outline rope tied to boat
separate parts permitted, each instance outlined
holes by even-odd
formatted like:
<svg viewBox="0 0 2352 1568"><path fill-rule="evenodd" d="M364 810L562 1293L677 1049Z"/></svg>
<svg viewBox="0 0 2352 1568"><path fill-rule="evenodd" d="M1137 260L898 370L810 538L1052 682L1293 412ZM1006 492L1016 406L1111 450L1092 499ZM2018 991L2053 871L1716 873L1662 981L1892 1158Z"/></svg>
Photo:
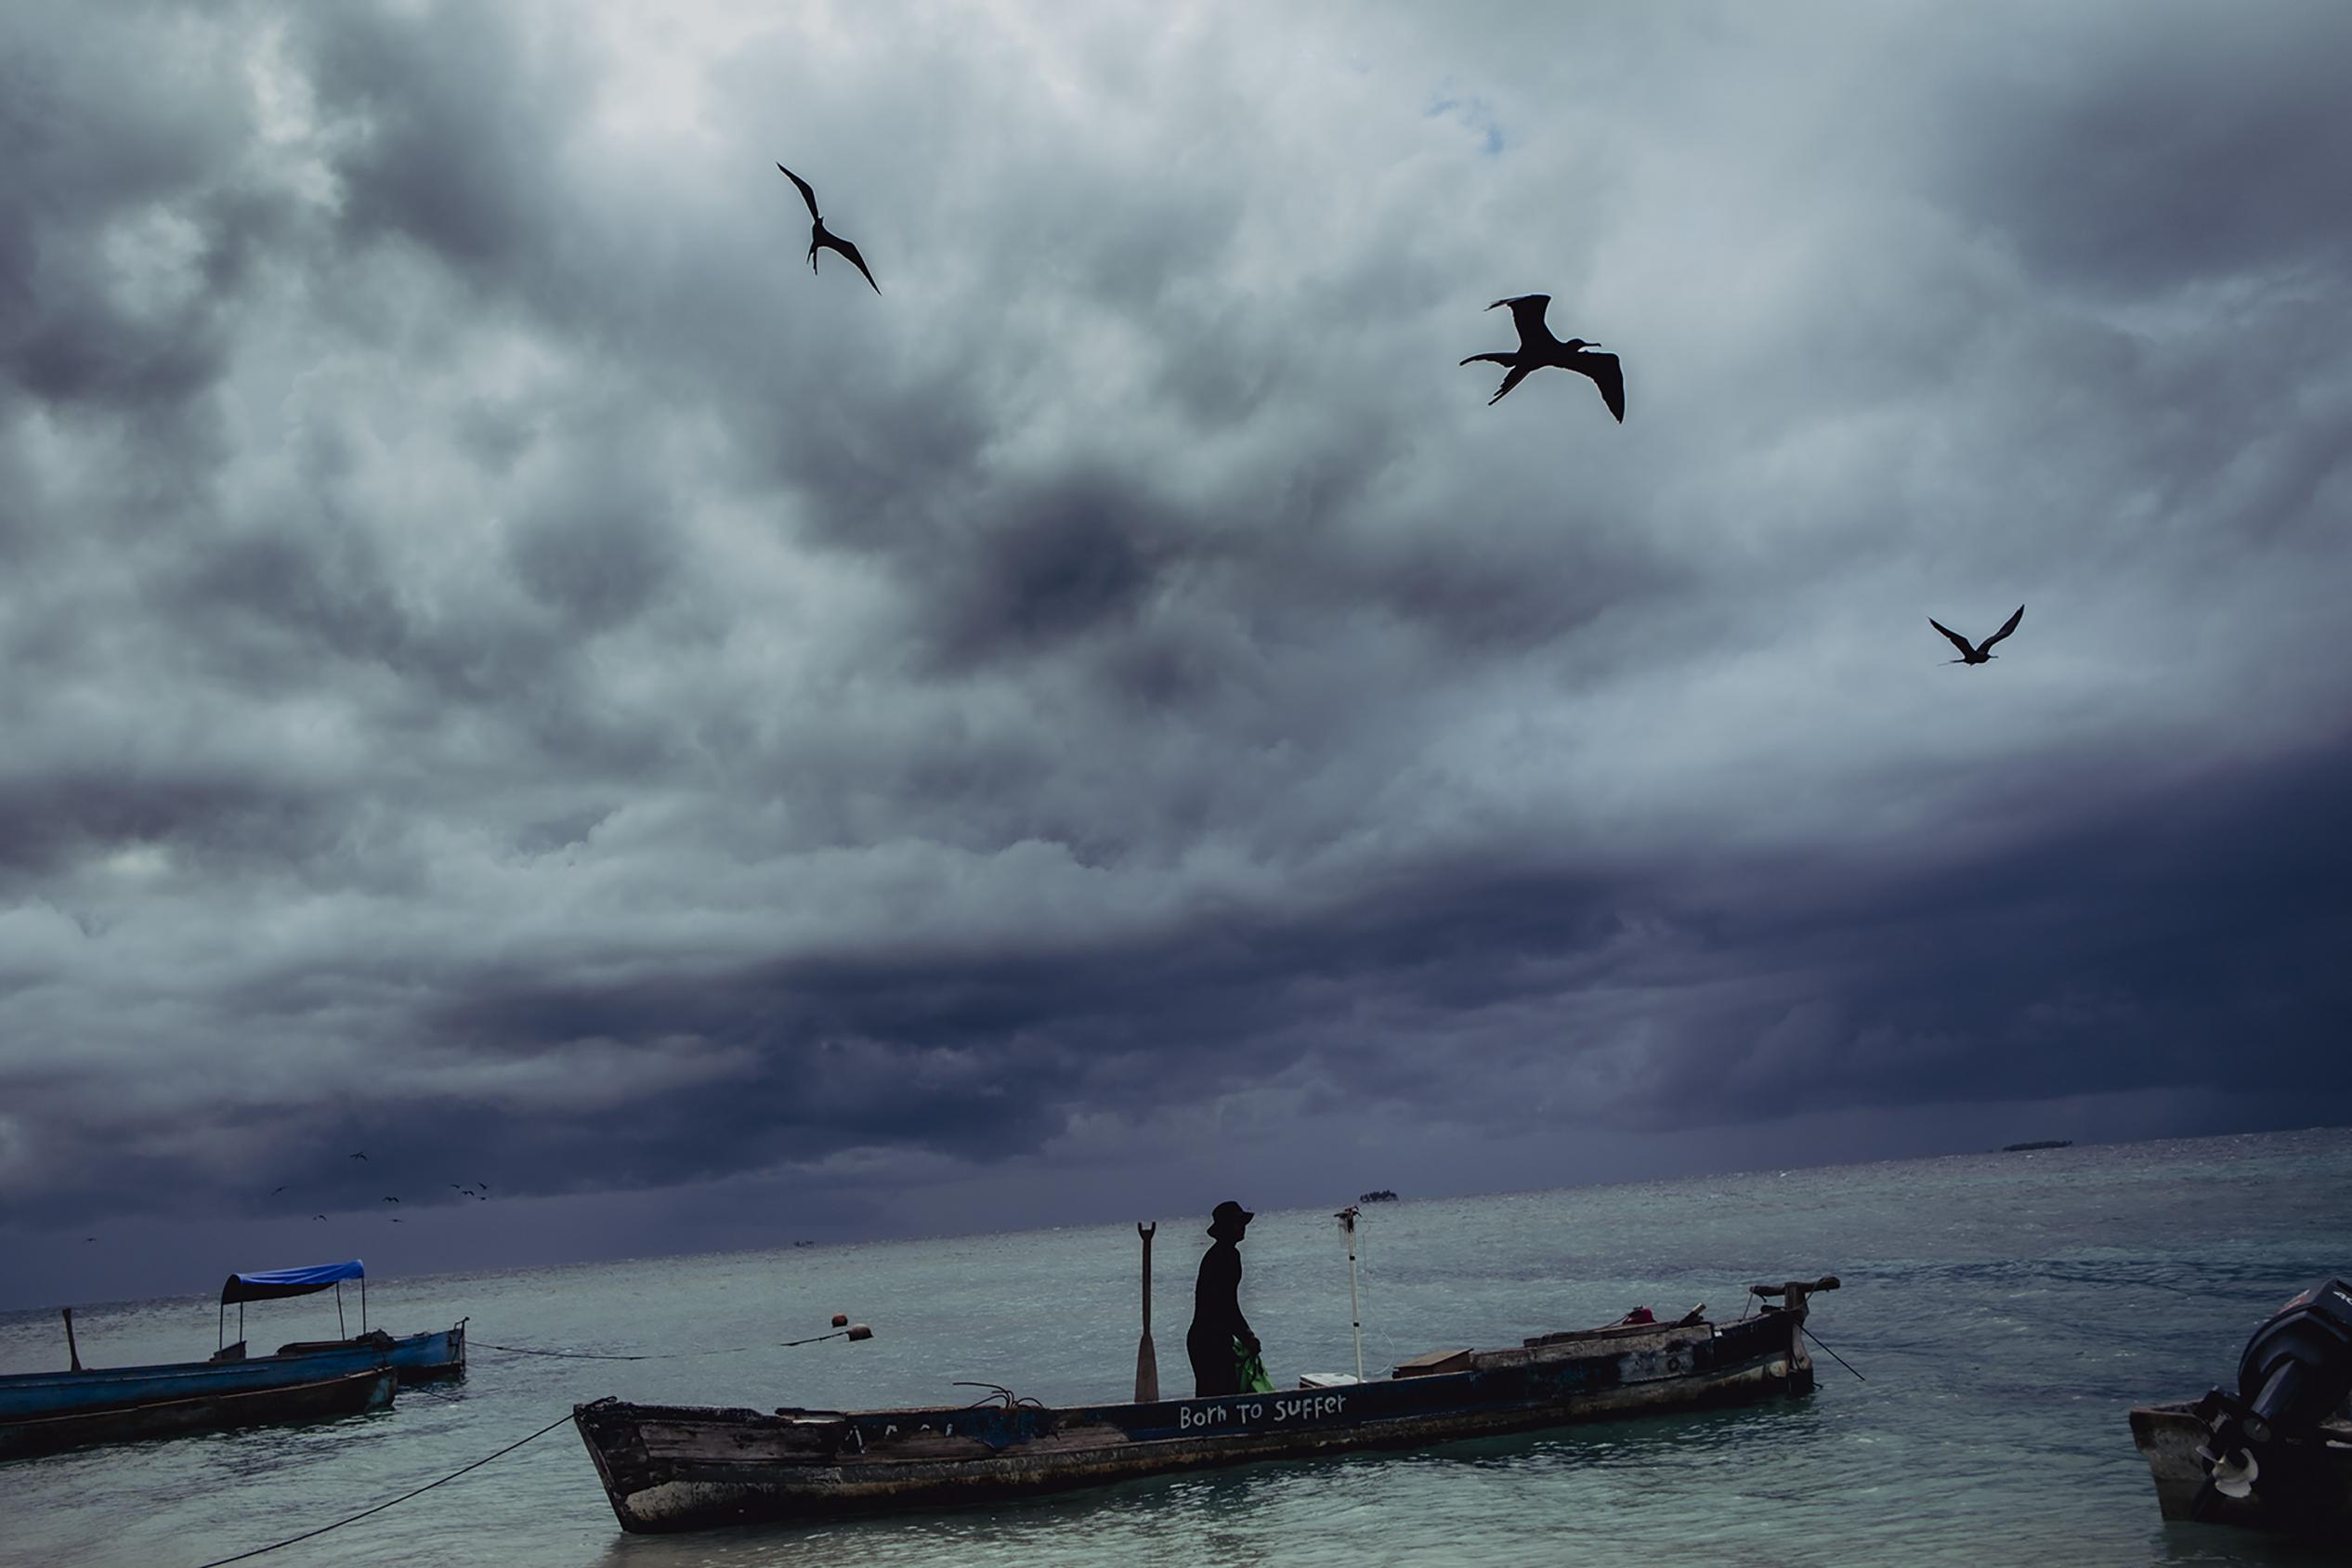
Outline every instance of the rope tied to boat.
<svg viewBox="0 0 2352 1568"><path fill-rule="evenodd" d="M827 1334L769 1345L717 1348L663 1352L588 1352L477 1342L474 1348L519 1354L558 1358L628 1361L679 1358L714 1354L738 1354L768 1348L795 1348L839 1338L856 1341L873 1338L873 1331L868 1325L855 1324Z"/></svg>
<svg viewBox="0 0 2352 1568"><path fill-rule="evenodd" d="M1023 1409L1044 1409L1042 1402L1034 1398L1017 1395L1009 1388L992 1383L958 1380L950 1386L981 1388L989 1390L1001 1400L1001 1408L1007 1410ZM976 1409L991 1403L987 1398L973 1401L966 1408Z"/></svg>
<svg viewBox="0 0 2352 1568"><path fill-rule="evenodd" d="M454 1480L523 1446L574 1418L568 1413L535 1432L466 1466L376 1506L333 1522L274 1543L204 1564L201 1568L221 1568L309 1539L369 1517Z"/></svg>

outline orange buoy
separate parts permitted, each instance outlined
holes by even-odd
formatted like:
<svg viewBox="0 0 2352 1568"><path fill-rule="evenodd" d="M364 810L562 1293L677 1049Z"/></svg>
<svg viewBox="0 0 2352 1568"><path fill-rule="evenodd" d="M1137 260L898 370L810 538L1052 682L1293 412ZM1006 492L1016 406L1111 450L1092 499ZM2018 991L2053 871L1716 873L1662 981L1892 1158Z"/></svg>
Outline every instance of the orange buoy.
<svg viewBox="0 0 2352 1568"><path fill-rule="evenodd" d="M845 1313L835 1313L831 1318L831 1326L838 1328L847 1326L849 1320Z"/></svg>

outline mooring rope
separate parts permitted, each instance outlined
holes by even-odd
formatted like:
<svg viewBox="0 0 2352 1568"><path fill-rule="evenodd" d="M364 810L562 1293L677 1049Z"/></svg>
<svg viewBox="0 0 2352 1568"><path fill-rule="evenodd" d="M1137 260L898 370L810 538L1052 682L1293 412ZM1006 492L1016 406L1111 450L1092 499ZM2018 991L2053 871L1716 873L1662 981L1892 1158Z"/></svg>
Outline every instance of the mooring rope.
<svg viewBox="0 0 2352 1568"><path fill-rule="evenodd" d="M204 1564L201 1568L224 1568L228 1564L242 1561L319 1535L373 1515L462 1476L521 1447L573 1419L568 1413L546 1426L494 1453L390 1500L344 1519L292 1537Z"/></svg>
<svg viewBox="0 0 2352 1568"><path fill-rule="evenodd" d="M1810 1330L1800 1324L1800 1330L1820 1348L1845 1367L1861 1380L1867 1380L1862 1375Z"/></svg>
<svg viewBox="0 0 2352 1568"><path fill-rule="evenodd" d="M520 1354L575 1359L593 1359L613 1361L634 1361L677 1358L713 1354L738 1354L766 1348L792 1348L841 1338L857 1338L849 1326L826 1334L764 1346L718 1348L664 1352L619 1353L615 1352L584 1352L477 1342L474 1348Z"/></svg>

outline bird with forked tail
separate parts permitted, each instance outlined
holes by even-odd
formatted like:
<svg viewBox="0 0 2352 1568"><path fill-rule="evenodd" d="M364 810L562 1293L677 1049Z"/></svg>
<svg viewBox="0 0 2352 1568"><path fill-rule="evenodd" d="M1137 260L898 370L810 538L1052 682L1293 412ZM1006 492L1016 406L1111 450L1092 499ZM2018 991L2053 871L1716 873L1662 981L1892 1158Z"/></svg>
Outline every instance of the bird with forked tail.
<svg viewBox="0 0 2352 1568"><path fill-rule="evenodd" d="M1600 346L1578 338L1562 342L1554 337L1544 320L1551 296L1538 294L1496 300L1487 309L1509 306L1521 341L1517 350L1471 355L1459 363L1491 362L1506 366L1508 373L1488 404L1497 402L1535 369L1552 367L1576 372L1592 379L1614 419L1622 425L1625 414L1625 389L1620 361L1615 354L1588 352Z"/></svg>
<svg viewBox="0 0 2352 1568"><path fill-rule="evenodd" d="M852 263L879 294L879 288L857 249L853 243L832 233L826 228L811 186L779 163L776 165L801 191L813 221L812 234L807 255L814 274L817 269L817 257L819 248L831 248Z"/></svg>
<svg viewBox="0 0 2352 1568"><path fill-rule="evenodd" d="M1997 657L1989 651L1993 647L2014 633L2020 623L2025 606L2020 605L2001 629L1980 644L1972 645L1967 638L1930 618L1930 625L1959 648L1960 658L1945 661L1973 665L1980 664Z"/></svg>

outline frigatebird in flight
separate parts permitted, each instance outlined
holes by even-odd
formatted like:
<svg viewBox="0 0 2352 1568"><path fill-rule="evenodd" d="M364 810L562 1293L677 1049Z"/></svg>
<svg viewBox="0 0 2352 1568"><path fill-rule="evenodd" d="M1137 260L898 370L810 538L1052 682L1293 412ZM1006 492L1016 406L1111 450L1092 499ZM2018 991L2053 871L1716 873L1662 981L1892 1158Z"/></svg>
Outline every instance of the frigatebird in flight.
<svg viewBox="0 0 2352 1568"><path fill-rule="evenodd" d="M1588 352L1599 346L1578 338L1562 342L1554 337L1544 320L1551 296L1536 294L1494 301L1487 309L1509 306L1521 341L1518 350L1471 355L1459 362L1463 365L1483 361L1505 365L1509 372L1488 405L1499 400L1535 370L1549 366L1575 372L1592 379L1614 417L1622 425L1626 407L1621 363L1615 354Z"/></svg>
<svg viewBox="0 0 2352 1568"><path fill-rule="evenodd" d="M2020 605L2001 629L1980 644L1972 646L1967 638L1930 618L1930 624L1958 648L1962 658L1946 661L1971 665L1980 664L1997 657L1989 651L1996 644L2015 632L2020 623L2024 607Z"/></svg>
<svg viewBox="0 0 2352 1568"><path fill-rule="evenodd" d="M779 163L776 165L799 189L813 219L812 236L807 255L814 274L817 269L817 255L819 248L832 248L855 266L879 294L879 288L856 246L851 242L830 232L824 225L812 187Z"/></svg>

